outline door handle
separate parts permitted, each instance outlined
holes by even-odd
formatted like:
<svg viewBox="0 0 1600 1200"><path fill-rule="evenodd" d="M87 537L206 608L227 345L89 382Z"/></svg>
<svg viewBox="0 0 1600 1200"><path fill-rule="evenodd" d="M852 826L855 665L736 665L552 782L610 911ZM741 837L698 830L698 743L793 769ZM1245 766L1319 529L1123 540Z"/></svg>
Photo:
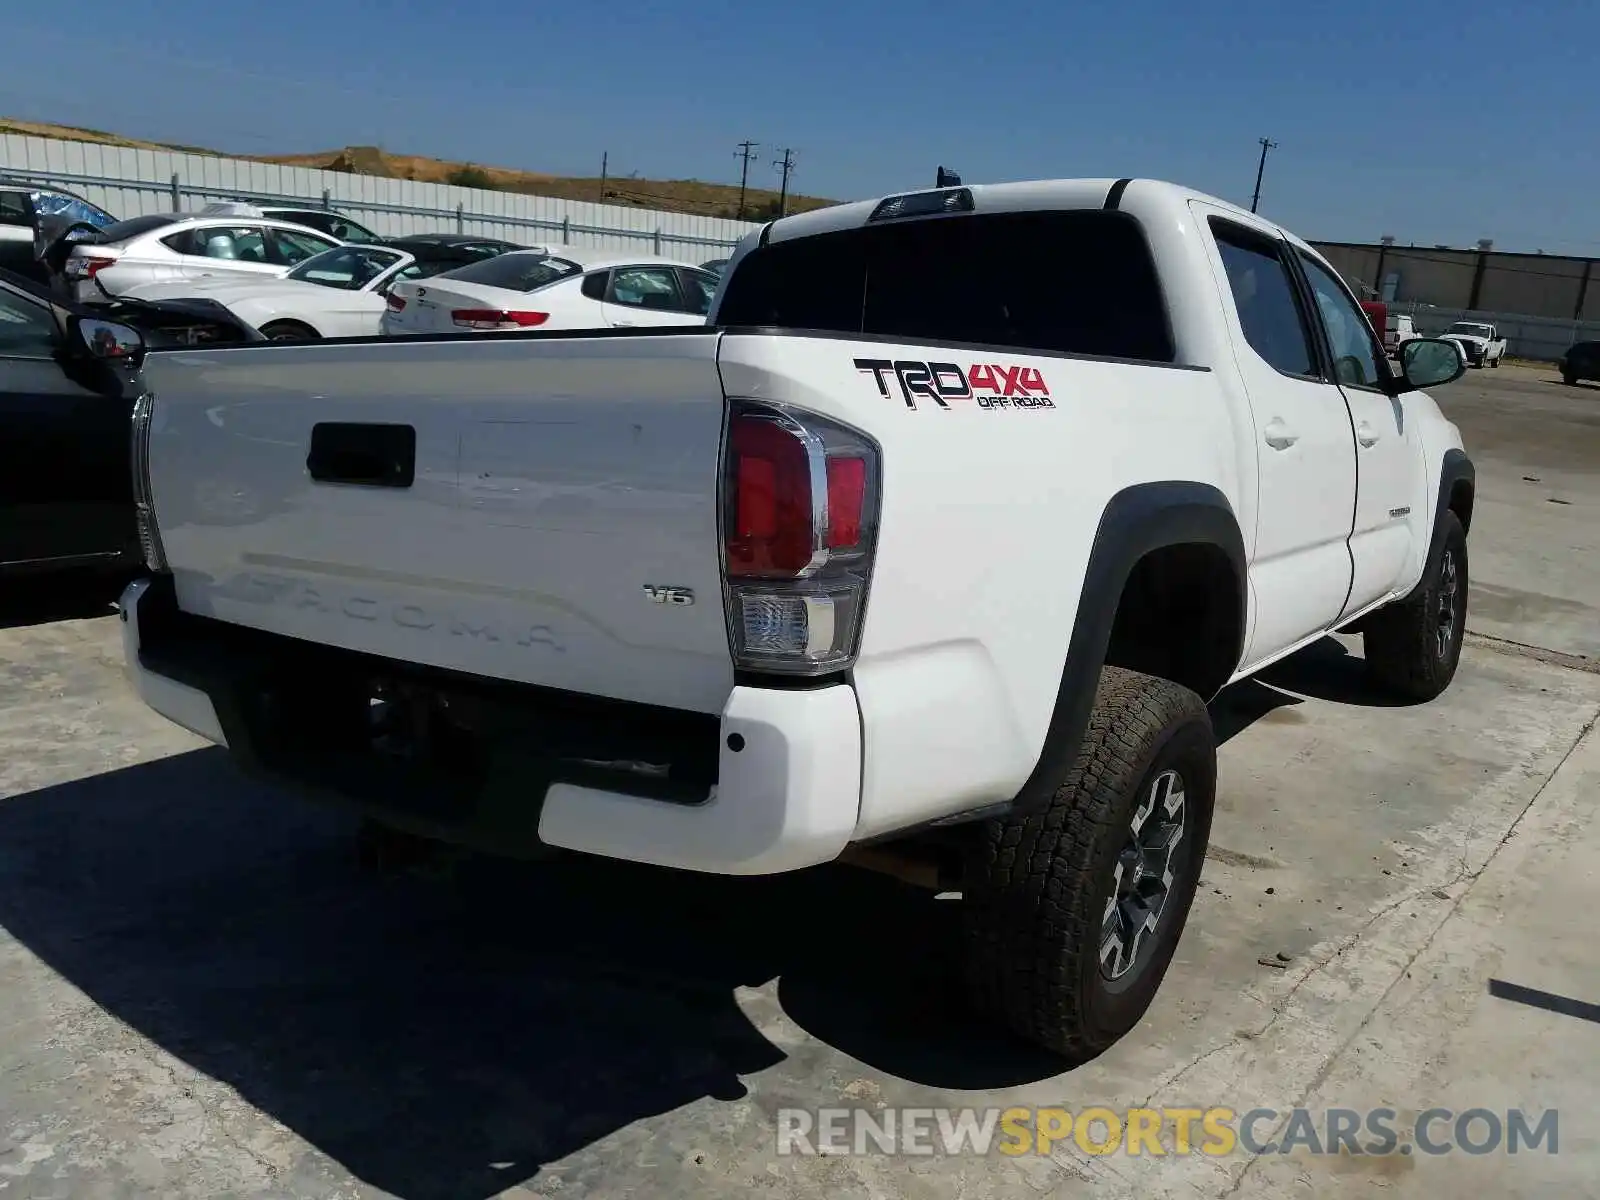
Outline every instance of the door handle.
<svg viewBox="0 0 1600 1200"><path fill-rule="evenodd" d="M1380 440L1381 434L1375 431L1366 421L1362 421L1357 426L1355 431L1358 442L1364 448L1369 448L1374 445Z"/></svg>
<svg viewBox="0 0 1600 1200"><path fill-rule="evenodd" d="M1295 444L1298 440L1298 435L1291 432L1281 418L1274 417L1263 430L1264 439L1269 446L1276 450L1284 450Z"/></svg>

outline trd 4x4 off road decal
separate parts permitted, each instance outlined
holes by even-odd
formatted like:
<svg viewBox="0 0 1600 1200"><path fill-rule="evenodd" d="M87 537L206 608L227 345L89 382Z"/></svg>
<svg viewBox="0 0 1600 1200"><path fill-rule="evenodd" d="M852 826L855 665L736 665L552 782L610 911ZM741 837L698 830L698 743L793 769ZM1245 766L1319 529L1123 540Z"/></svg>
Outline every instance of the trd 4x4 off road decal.
<svg viewBox="0 0 1600 1200"><path fill-rule="evenodd" d="M931 401L942 409L950 410L950 401L973 401L982 409L1038 409L1055 407L1039 368L993 363L976 363L964 367L955 363L858 358L853 360L857 371L872 374L881 397L891 396L889 381L893 379L906 406L915 410L918 397Z"/></svg>

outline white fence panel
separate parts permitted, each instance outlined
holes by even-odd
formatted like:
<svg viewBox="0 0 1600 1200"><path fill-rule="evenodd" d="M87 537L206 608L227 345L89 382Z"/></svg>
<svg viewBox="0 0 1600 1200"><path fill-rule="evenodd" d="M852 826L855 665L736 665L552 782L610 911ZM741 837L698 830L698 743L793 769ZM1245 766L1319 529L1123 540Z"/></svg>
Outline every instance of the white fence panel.
<svg viewBox="0 0 1600 1200"><path fill-rule="evenodd" d="M386 237L432 231L473 233L524 242L561 242L607 249L655 251L695 262L722 256L757 223L499 191L468 188L176 152L146 150L0 134L0 175L67 187L119 217L198 209L213 201L232 199L339 208Z"/></svg>

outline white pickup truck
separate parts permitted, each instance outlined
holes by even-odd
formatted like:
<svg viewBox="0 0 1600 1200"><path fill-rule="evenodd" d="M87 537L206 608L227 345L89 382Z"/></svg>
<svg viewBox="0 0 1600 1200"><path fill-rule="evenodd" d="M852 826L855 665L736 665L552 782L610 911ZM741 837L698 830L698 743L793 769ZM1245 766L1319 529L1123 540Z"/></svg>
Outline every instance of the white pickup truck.
<svg viewBox="0 0 1600 1200"><path fill-rule="evenodd" d="M1308 244L1235 206L1162 182L1105 179L956 187L813 211L768 224L737 247L706 328L430 337L148 353L135 421L135 489L151 573L122 598L127 661L139 692L160 713L228 749L243 769L358 808L382 826L516 854L557 848L712 873L771 874L842 859L937 866L966 909L971 994L979 1010L1075 1060L1097 1054L1140 1020L1173 956L1205 857L1217 773L1208 697L1333 630L1361 628L1375 679L1416 700L1449 685L1463 641L1474 474L1456 429L1419 388L1462 374L1454 346L1418 338L1393 371L1354 296Z"/></svg>
<svg viewBox="0 0 1600 1200"><path fill-rule="evenodd" d="M1499 366L1507 349L1507 341L1494 325L1480 322L1455 322L1440 337L1458 345L1468 366L1476 368Z"/></svg>

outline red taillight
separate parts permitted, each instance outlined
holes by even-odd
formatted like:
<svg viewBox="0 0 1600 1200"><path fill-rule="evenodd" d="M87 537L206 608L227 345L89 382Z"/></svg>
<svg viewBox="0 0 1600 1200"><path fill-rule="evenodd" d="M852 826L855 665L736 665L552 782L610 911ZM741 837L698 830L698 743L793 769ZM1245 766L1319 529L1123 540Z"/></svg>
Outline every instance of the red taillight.
<svg viewBox="0 0 1600 1200"><path fill-rule="evenodd" d="M729 577L794 576L811 564L816 549L813 528L810 454L802 438L783 424L759 415L739 414L731 419L729 440L734 491L731 508L733 520L726 539Z"/></svg>
<svg viewBox="0 0 1600 1200"><path fill-rule="evenodd" d="M825 542L829 550L847 549L855 546L861 541L863 512L866 494L867 464L863 457L828 457L826 467L828 506L828 524Z"/></svg>
<svg viewBox="0 0 1600 1200"><path fill-rule="evenodd" d="M102 270L115 264L118 259L107 257L95 257L84 255L70 257L67 266L67 274L78 277L92 279Z"/></svg>
<svg viewBox="0 0 1600 1200"><path fill-rule="evenodd" d="M723 503L730 637L735 662L743 669L812 675L841 670L853 662L864 606L876 527L879 458L877 448L859 433L813 414L735 400L728 431Z"/></svg>
<svg viewBox="0 0 1600 1200"><path fill-rule="evenodd" d="M525 328L541 325L549 319L549 314L544 312L477 309L458 309L451 312L452 322L459 328L490 330Z"/></svg>
<svg viewBox="0 0 1600 1200"><path fill-rule="evenodd" d="M386 305L388 310L394 312L400 312L404 310L406 306L406 300L390 292L386 299Z"/></svg>

